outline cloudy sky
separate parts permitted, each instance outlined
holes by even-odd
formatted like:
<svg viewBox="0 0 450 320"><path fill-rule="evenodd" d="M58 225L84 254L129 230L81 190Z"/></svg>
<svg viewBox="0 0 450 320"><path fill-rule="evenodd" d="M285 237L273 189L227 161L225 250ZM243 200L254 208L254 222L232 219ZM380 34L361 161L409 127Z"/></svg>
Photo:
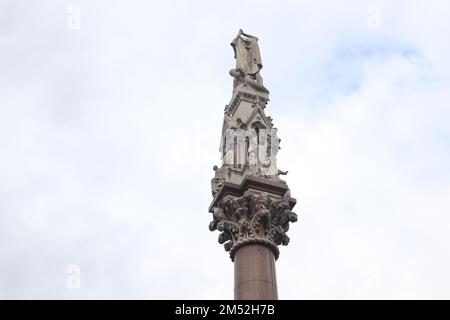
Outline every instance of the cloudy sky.
<svg viewBox="0 0 450 320"><path fill-rule="evenodd" d="M290 171L286 178L297 203L298 222L290 228L291 245L282 248L277 267L279 294L281 299L329 298L450 298L450 41L450 1L414 1L158 1L48 1L0 0L0 298L66 298L233 299L233 266L214 233L209 232L212 166L220 163L218 149L224 107L231 97L232 79L227 72L235 65L230 42L240 28L259 37L263 66L262 75L271 93L266 113L272 116L282 142L278 162L281 169ZM80 271L80 287L67 286Z"/></svg>

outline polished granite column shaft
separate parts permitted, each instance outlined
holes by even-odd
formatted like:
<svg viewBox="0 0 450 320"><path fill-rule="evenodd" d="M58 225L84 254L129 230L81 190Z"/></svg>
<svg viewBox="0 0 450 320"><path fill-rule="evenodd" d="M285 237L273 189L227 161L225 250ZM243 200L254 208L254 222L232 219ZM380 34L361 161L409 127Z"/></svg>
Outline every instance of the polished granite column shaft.
<svg viewBox="0 0 450 320"><path fill-rule="evenodd" d="M242 247L236 252L234 262L234 285L235 283L234 294L236 300L277 300L277 290L275 266L275 259L271 250L264 245L254 244L250 244Z"/></svg>

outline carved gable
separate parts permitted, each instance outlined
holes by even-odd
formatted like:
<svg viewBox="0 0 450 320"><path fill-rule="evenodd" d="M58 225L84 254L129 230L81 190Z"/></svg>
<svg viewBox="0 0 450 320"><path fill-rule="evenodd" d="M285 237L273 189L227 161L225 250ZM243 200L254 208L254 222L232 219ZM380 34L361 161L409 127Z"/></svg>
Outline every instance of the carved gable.
<svg viewBox="0 0 450 320"><path fill-rule="evenodd" d="M267 117L264 113L263 109L259 106L257 106L253 111L252 115L247 120L246 124L248 128L262 128L271 129L272 127L271 119Z"/></svg>

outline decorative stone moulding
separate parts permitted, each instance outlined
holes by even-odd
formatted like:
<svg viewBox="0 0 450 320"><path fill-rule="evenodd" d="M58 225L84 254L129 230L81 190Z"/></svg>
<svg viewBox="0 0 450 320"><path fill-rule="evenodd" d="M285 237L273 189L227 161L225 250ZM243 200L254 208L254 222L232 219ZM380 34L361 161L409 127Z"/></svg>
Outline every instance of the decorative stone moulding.
<svg viewBox="0 0 450 320"><path fill-rule="evenodd" d="M297 214L291 210L297 201L290 197L288 187L280 183L266 181L252 177L247 177L240 186L225 183L220 190L211 205L210 210L213 214L213 219L208 226L211 231L217 230L221 232L218 238L219 243L224 245L225 250L230 252L230 256L233 261L236 251L242 246L250 244L259 244L267 246L273 253L276 260L279 255L278 245L287 245L290 241L286 233L289 229L289 222L297 222Z"/></svg>

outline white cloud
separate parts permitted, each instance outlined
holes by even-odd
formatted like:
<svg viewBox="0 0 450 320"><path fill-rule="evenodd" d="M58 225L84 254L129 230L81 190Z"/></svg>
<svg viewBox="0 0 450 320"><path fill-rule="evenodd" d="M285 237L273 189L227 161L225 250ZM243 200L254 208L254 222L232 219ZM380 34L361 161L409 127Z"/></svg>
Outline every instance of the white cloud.
<svg viewBox="0 0 450 320"><path fill-rule="evenodd" d="M219 4L173 1L143 4L139 2L80 1L81 30L66 29L67 3L44 1L34 4L6 0L1 6L0 41L0 153L0 298L233 298L232 263L208 229L211 168L219 162L218 146L224 107L230 97L232 82L227 73L234 63L229 42L240 27L259 36L264 66L263 76L272 96L266 112L273 117L282 139L279 166L290 171L287 180L299 202L297 209L300 219L290 230L291 244L282 250L277 266L281 298L448 298L450 256L447 251L450 203L449 166L449 69L448 20L450 9L446 1L378 2L382 16L380 31L366 29L366 9L371 3L350 0L345 3L252 1ZM81 266L81 290L66 290L66 267L73 264Z"/></svg>

